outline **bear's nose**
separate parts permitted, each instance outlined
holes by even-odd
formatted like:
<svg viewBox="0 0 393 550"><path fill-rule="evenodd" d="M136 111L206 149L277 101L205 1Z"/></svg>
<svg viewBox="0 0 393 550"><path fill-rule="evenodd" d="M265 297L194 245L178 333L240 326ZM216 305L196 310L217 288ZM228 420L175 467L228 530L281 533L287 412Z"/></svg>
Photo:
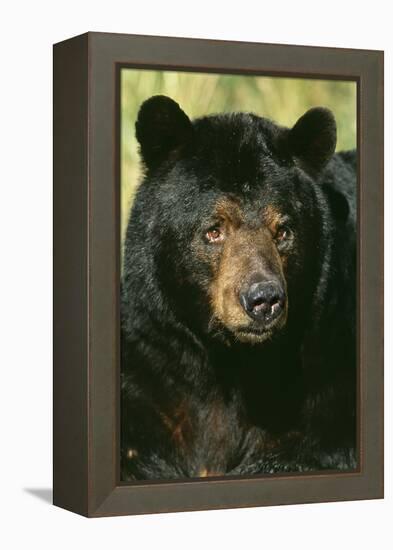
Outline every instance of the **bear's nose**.
<svg viewBox="0 0 393 550"><path fill-rule="evenodd" d="M282 287L278 283L271 281L267 282L257 282L252 284L246 289L240 293L240 301L242 306L248 315L254 320L268 324L278 317L283 311L285 303L285 293Z"/></svg>

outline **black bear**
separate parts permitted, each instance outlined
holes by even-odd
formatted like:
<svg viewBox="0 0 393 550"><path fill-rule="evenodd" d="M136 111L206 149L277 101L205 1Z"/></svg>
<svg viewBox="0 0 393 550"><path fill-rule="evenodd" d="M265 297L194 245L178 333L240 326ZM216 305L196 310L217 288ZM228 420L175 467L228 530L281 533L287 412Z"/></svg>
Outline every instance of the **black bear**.
<svg viewBox="0 0 393 550"><path fill-rule="evenodd" d="M142 103L136 123L136 133L145 170L129 219L125 242L121 300L122 351L121 454L122 479L180 478L282 472L353 469L357 466L356 437L356 152L335 153L337 124L331 111L318 107L307 111L290 130L251 113L232 113L207 116L191 121L174 100L164 96L155 96Z"/></svg>

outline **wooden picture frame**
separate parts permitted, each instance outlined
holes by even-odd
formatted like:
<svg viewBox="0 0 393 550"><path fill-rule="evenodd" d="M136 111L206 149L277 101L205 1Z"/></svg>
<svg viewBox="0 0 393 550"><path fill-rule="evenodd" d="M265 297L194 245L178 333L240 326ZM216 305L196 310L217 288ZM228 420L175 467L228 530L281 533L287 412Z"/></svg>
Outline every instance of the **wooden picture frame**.
<svg viewBox="0 0 393 550"><path fill-rule="evenodd" d="M54 441L54 504L89 517L363 499L383 498L383 52L373 51L98 33L88 33L54 45L54 408L53 419ZM186 481L140 481L130 484L120 483L119 464L119 285L120 280L119 239L119 70L122 66L212 72L354 80L358 87L358 214L358 413L360 466L355 473L321 473L201 479Z"/></svg>

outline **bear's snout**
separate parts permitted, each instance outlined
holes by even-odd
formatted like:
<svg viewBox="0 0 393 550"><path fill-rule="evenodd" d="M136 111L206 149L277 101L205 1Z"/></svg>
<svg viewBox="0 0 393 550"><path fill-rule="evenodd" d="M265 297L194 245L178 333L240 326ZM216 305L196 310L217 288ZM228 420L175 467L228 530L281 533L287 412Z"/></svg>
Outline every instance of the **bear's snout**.
<svg viewBox="0 0 393 550"><path fill-rule="evenodd" d="M255 321L260 322L267 326L275 320L284 312L286 299L285 291L281 285L275 281L261 281L253 283L242 290L239 295L241 305L249 317Z"/></svg>

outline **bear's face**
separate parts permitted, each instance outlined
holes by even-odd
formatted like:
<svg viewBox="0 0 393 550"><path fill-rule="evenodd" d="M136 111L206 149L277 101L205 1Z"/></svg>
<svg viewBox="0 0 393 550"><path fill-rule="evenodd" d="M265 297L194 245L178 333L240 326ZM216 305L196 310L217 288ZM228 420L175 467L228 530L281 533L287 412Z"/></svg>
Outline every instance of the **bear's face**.
<svg viewBox="0 0 393 550"><path fill-rule="evenodd" d="M322 109L311 110L299 120L292 130L281 128L267 120L250 114L232 114L207 117L191 122L174 101L158 95L142 105L136 126L142 154L147 170L146 182L149 186L149 198L155 208L150 223L155 225L160 249L156 254L158 270L170 293L178 293L184 312L211 334L225 336L229 334L239 341L259 344L286 325L289 309L300 298L294 293L303 285L317 245L322 224L318 204L318 193L313 179L334 152L336 136L334 119L329 111Z"/></svg>
<svg viewBox="0 0 393 550"><path fill-rule="evenodd" d="M198 259L210 276L200 281L209 300L211 315L211 329L221 325L233 333L238 340L250 342L260 342L269 337L273 331L282 328L286 322L288 307L287 280L288 261L297 256L294 230L290 226L290 219L285 210L271 204L262 191L257 199L248 204L239 196L224 195L216 199L208 220L194 235L192 249Z"/></svg>

